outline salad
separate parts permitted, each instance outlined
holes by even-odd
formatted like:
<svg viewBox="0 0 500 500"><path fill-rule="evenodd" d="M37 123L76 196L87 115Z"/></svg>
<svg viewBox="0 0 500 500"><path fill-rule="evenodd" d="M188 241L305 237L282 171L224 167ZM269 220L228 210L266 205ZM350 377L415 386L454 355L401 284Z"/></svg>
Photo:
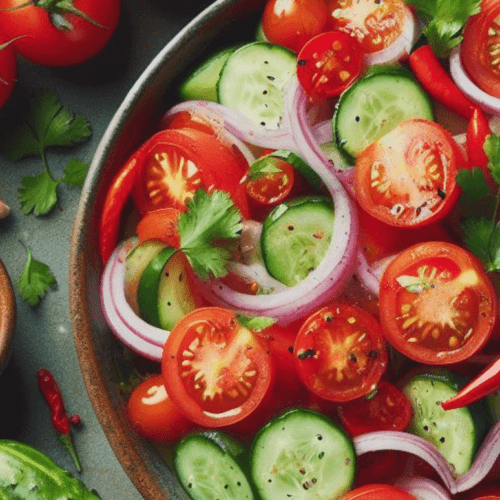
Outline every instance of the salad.
<svg viewBox="0 0 500 500"><path fill-rule="evenodd" d="M104 203L99 226L99 249L104 267L101 285L102 307L110 328L134 356L152 361L154 368L130 390L126 413L135 431L154 442L167 443L178 479L191 499L235 498L400 499L500 499L496 461L500 454L499 400L494 394L500 387L498 312L495 272L500 268L497 219L500 176L500 70L500 2L468 0L457 5L443 0L361 0L268 0L254 40L221 49L188 74L179 87L180 102L165 113L156 132L130 158L114 178Z"/></svg>

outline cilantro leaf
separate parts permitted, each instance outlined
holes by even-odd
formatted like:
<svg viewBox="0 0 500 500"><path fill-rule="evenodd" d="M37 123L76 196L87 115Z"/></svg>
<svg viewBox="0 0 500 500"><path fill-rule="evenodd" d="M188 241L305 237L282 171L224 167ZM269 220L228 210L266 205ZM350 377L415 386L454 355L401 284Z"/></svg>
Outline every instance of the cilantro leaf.
<svg viewBox="0 0 500 500"><path fill-rule="evenodd" d="M82 188L86 178L89 168L89 164L81 161L77 159L73 159L68 161L66 165L64 170L65 176L60 179L60 181L74 188Z"/></svg>
<svg viewBox="0 0 500 500"><path fill-rule="evenodd" d="M500 224L495 224L493 220L482 217L476 218L466 218L462 225L462 229L465 235L464 241L468 249L482 261L487 271L493 271L500 270Z"/></svg>
<svg viewBox="0 0 500 500"><path fill-rule="evenodd" d="M221 246L214 245L217 241L227 239L237 239L242 229L241 216L227 193L218 191L208 194L203 190L198 190L192 199L187 202L187 211L182 213L179 217L178 224L181 244L181 248L185 253L197 274L205 280L212 275L216 277L224 276L227 272L226 265L230 257L230 252Z"/></svg>
<svg viewBox="0 0 500 500"><path fill-rule="evenodd" d="M9 134L3 134L0 144L0 152L13 161L25 157L39 154L43 155L45 148L53 146L72 146L83 142L91 136L91 128L87 120L81 114L73 114L65 110L54 93L42 93L35 96L29 103L26 109L19 114L9 130Z"/></svg>
<svg viewBox="0 0 500 500"><path fill-rule="evenodd" d="M461 31L465 25L469 17L480 12L480 0L408 0L428 22L423 31L437 56L443 58L448 56L452 48L459 44L462 40Z"/></svg>
<svg viewBox="0 0 500 500"><path fill-rule="evenodd" d="M489 159L488 167L490 170L495 181L500 184L500 136L494 134L490 134L485 141L483 148Z"/></svg>
<svg viewBox="0 0 500 500"><path fill-rule="evenodd" d="M241 325L250 330L257 332L264 330L269 327L276 323L276 319L271 317L262 316L254 317L241 315L237 315L237 320Z"/></svg>
<svg viewBox="0 0 500 500"><path fill-rule="evenodd" d="M457 174L456 179L457 183L462 189L460 201L463 205L471 205L477 201L491 196L490 191L483 172L480 168L475 167L471 170L465 169L460 169Z"/></svg>
<svg viewBox="0 0 500 500"><path fill-rule="evenodd" d="M60 180L58 179L54 180L48 171L44 170L41 174L30 176L25 176L21 182L21 186L18 190L18 199L21 205L22 212L26 215L33 212L37 215L43 215L47 214L54 208L57 203L57 190Z"/></svg>
<svg viewBox="0 0 500 500"><path fill-rule="evenodd" d="M23 269L22 274L18 277L17 282L18 288L22 299L32 307L35 307L45 295L49 289L56 289L57 285L55 278L48 266L32 258L31 250L27 249L28 255L27 260Z"/></svg>

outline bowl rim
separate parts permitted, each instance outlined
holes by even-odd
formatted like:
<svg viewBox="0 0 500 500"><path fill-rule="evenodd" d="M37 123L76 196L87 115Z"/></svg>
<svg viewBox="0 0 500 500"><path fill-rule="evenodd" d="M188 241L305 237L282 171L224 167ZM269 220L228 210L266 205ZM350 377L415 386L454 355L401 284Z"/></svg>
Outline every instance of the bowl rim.
<svg viewBox="0 0 500 500"><path fill-rule="evenodd" d="M109 123L96 149L81 195L72 230L69 263L69 300L75 346L84 383L98 421L118 461L140 494L146 499L170 500L170 496L159 479L151 474L151 467L139 451L130 432L123 424L123 415L119 414L109 393L101 388L106 386L105 376L95 348L93 331L88 302L89 290L85 279L87 275L84 251L89 238L96 247L96 236L84 233L85 224L89 219L95 200L95 194L108 161L113 157L118 140L151 81L170 57L191 41L196 33L204 33L205 41L212 41L222 32L224 27L244 19L245 14L255 13L257 5L262 6L264 0L216 0L188 23L153 59L132 86Z"/></svg>
<svg viewBox="0 0 500 500"><path fill-rule="evenodd" d="M10 357L15 332L16 310L16 303L15 294L9 274L2 260L0 258L0 375L5 368Z"/></svg>

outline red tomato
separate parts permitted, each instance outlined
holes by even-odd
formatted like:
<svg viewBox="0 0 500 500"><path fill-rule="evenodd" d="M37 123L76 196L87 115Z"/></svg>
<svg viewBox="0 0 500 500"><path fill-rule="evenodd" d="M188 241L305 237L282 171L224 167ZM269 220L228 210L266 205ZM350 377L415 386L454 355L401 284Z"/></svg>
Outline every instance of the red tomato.
<svg viewBox="0 0 500 500"><path fill-rule="evenodd" d="M17 76L17 64L15 52L11 41L8 41L0 45L0 108L6 103L12 92Z"/></svg>
<svg viewBox="0 0 500 500"><path fill-rule="evenodd" d="M268 0L262 18L262 25L263 31L267 39L272 42L283 46L295 52L299 52L303 45L311 38L329 29L331 22L330 15L325 0Z"/></svg>
<svg viewBox="0 0 500 500"><path fill-rule="evenodd" d="M164 116L160 122L159 127L161 129L185 129L183 128L193 129L213 135L215 134L215 129L203 115L197 114L191 111L185 110L186 111L181 111L169 116Z"/></svg>
<svg viewBox="0 0 500 500"><path fill-rule="evenodd" d="M247 281L238 275L232 272L230 272L225 276L220 279L229 287L233 290L240 293L244 293L250 295L257 295L261 286L257 282L253 281Z"/></svg>
<svg viewBox="0 0 500 500"><path fill-rule="evenodd" d="M82 14L60 12L63 2L43 2L48 7L42 7L40 2L26 2L22 0L1 0L0 31L9 39L20 37L15 42L15 49L23 57L31 62L45 66L69 66L84 62L102 50L117 27L120 9L120 0L75 0L67 3Z"/></svg>
<svg viewBox="0 0 500 500"><path fill-rule="evenodd" d="M178 219L181 212L174 208L163 208L146 213L141 219L138 224L136 230L140 243L147 240L156 239L162 241L172 248L180 248L180 237L178 229Z"/></svg>
<svg viewBox="0 0 500 500"><path fill-rule="evenodd" d="M162 375L158 374L149 378L136 387L129 397L126 408L127 415L130 422L135 431L140 435L150 440L162 442L174 441L181 438L193 427L193 423L188 420L179 410L169 397L166 391Z"/></svg>
<svg viewBox="0 0 500 500"><path fill-rule="evenodd" d="M407 428L411 421L412 417L412 407L410 402L403 392L393 385L384 381L380 381L374 394L370 394L362 398L344 404L339 407L339 414L342 424L349 434L353 437L366 433L384 430L403 431Z"/></svg>
<svg viewBox="0 0 500 500"><path fill-rule="evenodd" d="M372 53L377 52L391 45L401 34L408 14L404 0L386 0L382 1L364 0L330 0L328 5L332 16L334 28L355 35L362 47L363 53Z"/></svg>
<svg viewBox="0 0 500 500"><path fill-rule="evenodd" d="M309 316L299 331L296 340L294 350L299 375L302 381L310 391L323 398L331 401L344 402L363 396L374 390L387 365L387 352L385 342L379 324L367 312L354 305L338 302L322 308Z"/></svg>
<svg viewBox="0 0 500 500"><path fill-rule="evenodd" d="M234 312L215 307L196 309L182 318L172 330L164 346L162 369L167 390L171 398L188 418L201 425L208 427L222 427L238 422L253 412L271 389L274 379L274 369L271 358L262 345L256 335L238 323Z"/></svg>
<svg viewBox="0 0 500 500"><path fill-rule="evenodd" d="M480 13L470 18L465 27L463 34L463 40L461 44L461 58L463 65L469 76L482 90L491 95L500 98L500 59L499 55L500 41L500 2L483 2L482 9Z"/></svg>
<svg viewBox="0 0 500 500"><path fill-rule="evenodd" d="M373 484L371 485L366 485L355 489L343 496L340 500L385 500L389 499L392 500L417 500L414 496L400 489L393 486L380 484Z"/></svg>
<svg viewBox="0 0 500 500"><path fill-rule="evenodd" d="M185 128L176 130L163 130L154 135L148 142L148 148L142 147L137 159L140 166L137 182L132 193L136 205L141 214L155 209L171 207L184 211L187 202L199 188L209 191L216 189L228 192L244 217L248 219L249 213L245 189L241 181L248 171L248 163L239 150L216 136L198 130Z"/></svg>
<svg viewBox="0 0 500 500"><path fill-rule="evenodd" d="M437 123L423 119L413 119L404 122L383 137L367 146L357 157L354 172L354 186L357 199L362 208L378 219L388 224L401 227L412 227L426 225L441 219L451 211L459 196L459 190L455 180L458 169L467 167L465 157L449 132Z"/></svg>
<svg viewBox="0 0 500 500"><path fill-rule="evenodd" d="M363 65L363 53L360 45L355 38L346 33L339 31L331 31L322 33L311 39L303 46L298 55L297 70L297 77L305 91L311 98L319 100L328 99L339 95L358 78L362 71Z"/></svg>
<svg viewBox="0 0 500 500"><path fill-rule="evenodd" d="M402 452L389 450L365 453L357 458L357 473L355 483L356 487L373 484L376 482L387 483L392 483L401 477L405 472L406 465L408 461L408 454Z"/></svg>
<svg viewBox="0 0 500 500"><path fill-rule="evenodd" d="M447 364L463 361L482 348L489 338L496 320L498 306L495 291L480 261L469 252L453 244L442 242L427 242L410 247L399 254L389 265L381 278L379 299L381 324L388 341L400 352L413 360L428 364Z"/></svg>

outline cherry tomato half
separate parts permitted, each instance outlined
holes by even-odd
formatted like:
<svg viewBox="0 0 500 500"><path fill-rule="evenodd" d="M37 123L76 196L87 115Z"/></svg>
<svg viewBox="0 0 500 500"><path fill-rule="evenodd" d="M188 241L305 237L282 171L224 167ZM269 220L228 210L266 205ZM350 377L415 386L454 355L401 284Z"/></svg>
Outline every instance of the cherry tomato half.
<svg viewBox="0 0 500 500"><path fill-rule="evenodd" d="M127 416L132 426L137 433L142 436L153 441L164 442L174 441L183 437L193 427L193 423L186 418L169 397L166 391L162 374L154 375L147 379L134 389L129 398L126 408Z"/></svg>
<svg viewBox="0 0 500 500"><path fill-rule="evenodd" d="M459 190L456 183L456 176L458 169L467 167L465 157L449 132L437 123L423 119L412 119L402 123L383 137L367 146L357 157L354 172L354 186L357 199L362 208L378 219L388 224L401 227L414 227L436 222L450 212L459 197Z"/></svg>
<svg viewBox="0 0 500 500"><path fill-rule="evenodd" d="M393 385L384 381L380 381L374 393L350 402L343 404L339 407L339 414L342 424L349 434L353 437L369 432L381 431L381 430L404 431L410 423L412 418L412 407L410 402L403 392Z"/></svg>
<svg viewBox="0 0 500 500"><path fill-rule="evenodd" d="M298 55L297 64L297 77L305 91L312 99L323 100L338 96L361 75L363 64L363 53L359 42L353 37L346 33L339 31L330 31L322 33L311 39L303 46Z"/></svg>
<svg viewBox="0 0 500 500"><path fill-rule="evenodd" d="M210 307L197 309L182 318L171 331L164 347L162 363L162 371L168 394L186 416L191 420L206 427L221 427L240 421L254 411L272 388L274 380L274 368L270 356L260 342L256 335L238 323L235 313L221 308Z"/></svg>
<svg viewBox="0 0 500 500"><path fill-rule="evenodd" d="M330 16L325 0L268 0L263 14L262 21L263 32L268 40L272 42L283 46L295 52L299 52L303 45L311 38L329 29L331 23Z"/></svg>
<svg viewBox="0 0 500 500"><path fill-rule="evenodd" d="M463 40L461 44L461 60L469 76L482 90L491 95L500 98L500 4L496 2L483 2L481 12L470 18L465 27L463 34Z"/></svg>
<svg viewBox="0 0 500 500"><path fill-rule="evenodd" d="M402 33L408 13L404 0L385 0L381 1L365 0L330 0L328 4L333 19L333 27L356 36L364 53L373 53L384 49L391 45Z"/></svg>
<svg viewBox="0 0 500 500"><path fill-rule="evenodd" d="M17 64L15 52L11 41L6 41L0 38L0 108L6 103L12 92L17 76Z"/></svg>
<svg viewBox="0 0 500 500"><path fill-rule="evenodd" d="M110 39L118 24L120 8L120 0L74 0L67 3L74 9L78 10L82 15L59 11L65 7L62 2L44 2L47 8L40 6L41 2L26 2L22 0L0 0L0 31L8 39L19 38L14 42L16 51L24 58L36 64L55 67L75 65L86 61L101 51Z"/></svg>
<svg viewBox="0 0 500 500"><path fill-rule="evenodd" d="M344 402L363 396L374 390L387 365L387 352L385 342L380 327L375 319L362 309L354 305L337 302L322 308L309 316L299 331L296 340L294 350L299 376L308 389L320 397L331 401Z"/></svg>
<svg viewBox="0 0 500 500"><path fill-rule="evenodd" d="M355 489L343 496L340 500L388 500L386 499L395 500L416 500L416 498L412 495L399 488L393 486L380 484L375 484L371 485L366 485Z"/></svg>
<svg viewBox="0 0 500 500"><path fill-rule="evenodd" d="M489 338L496 320L498 307L495 291L480 261L469 252L453 244L442 242L428 242L415 245L403 251L391 262L382 276L380 286L380 314L381 324L388 341L399 351L413 360L428 364L447 364L463 361L482 348Z"/></svg>

